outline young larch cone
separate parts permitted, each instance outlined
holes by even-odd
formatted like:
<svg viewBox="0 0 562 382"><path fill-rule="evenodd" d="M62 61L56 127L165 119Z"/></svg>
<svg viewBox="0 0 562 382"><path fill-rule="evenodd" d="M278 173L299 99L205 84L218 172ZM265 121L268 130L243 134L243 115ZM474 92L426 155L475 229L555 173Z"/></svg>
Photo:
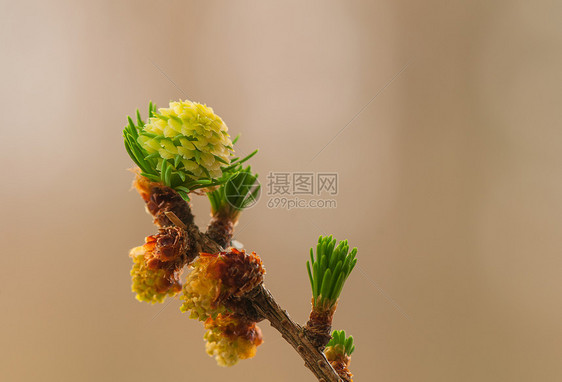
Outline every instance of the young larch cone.
<svg viewBox="0 0 562 382"><path fill-rule="evenodd" d="M184 312L190 311L190 318L196 318L203 321L210 317L216 318L218 314L223 313L227 310L237 310L232 307L232 302L228 299L239 297L251 290L262 282L265 271L260 258L254 253L248 254L244 250L240 251L232 248L227 251L214 254L201 253L198 259L190 265L193 269L188 276L184 285L182 298L184 302L180 308Z"/></svg>
<svg viewBox="0 0 562 382"><path fill-rule="evenodd" d="M258 346L263 343L261 331L255 322L248 321L245 318L230 314L220 314L215 318L208 318L205 323L206 332L204 338L207 342L206 347L206 351L210 356L215 357L219 366L232 366L242 359L248 359L254 357Z"/></svg>
<svg viewBox="0 0 562 382"><path fill-rule="evenodd" d="M161 108L150 118L139 133L138 142L144 150L150 154L158 156L160 165L162 160L176 160L178 165L193 178L206 177L219 178L222 174L222 167L230 163L230 155L233 150L232 143L227 132L228 128L221 118L213 112L213 109L204 105L186 100L184 101L170 102L169 108Z"/></svg>
<svg viewBox="0 0 562 382"><path fill-rule="evenodd" d="M201 321L205 321L210 317L216 317L218 314L226 311L226 307L220 303L219 298L221 294L221 283L219 278L214 275L209 268L210 264L216 260L216 256L202 253L190 266L192 269L188 275L184 284L182 297L183 303L180 308L181 312L190 312L190 318L197 319Z"/></svg>
<svg viewBox="0 0 562 382"><path fill-rule="evenodd" d="M188 238L184 230L178 227L167 227L159 230L158 234L146 237L144 246L135 247L129 252L134 263L131 271L132 281L132 291L135 292L138 300L152 303L161 302L168 296L173 296L182 290L179 278L181 271L187 260Z"/></svg>
<svg viewBox="0 0 562 382"><path fill-rule="evenodd" d="M227 298L231 296L239 297L248 292L258 285L262 283L265 269L259 256L254 252L249 254L242 250L238 250L234 248L230 248L229 250L219 253L217 257L217 261L212 264L213 270L221 280L226 292L225 297Z"/></svg>
<svg viewBox="0 0 562 382"><path fill-rule="evenodd" d="M231 248L229 250L213 254L203 253L190 265L193 269L188 276L184 285L182 298L184 302L180 308L183 312L190 312L190 317L205 322L206 333L204 337L207 342L206 350L209 355L214 357L220 366L231 366L235 364L241 359L251 358L255 355L257 347L263 342L260 329L255 325L256 314L248 309L247 302L243 297L246 293L262 283L265 270L259 257L254 253L250 254Z"/></svg>

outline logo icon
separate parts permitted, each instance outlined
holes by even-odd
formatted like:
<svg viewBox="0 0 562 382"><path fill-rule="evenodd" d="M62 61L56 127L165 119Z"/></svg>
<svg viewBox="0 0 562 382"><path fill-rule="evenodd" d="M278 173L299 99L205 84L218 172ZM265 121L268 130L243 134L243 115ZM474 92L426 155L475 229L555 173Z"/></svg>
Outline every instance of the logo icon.
<svg viewBox="0 0 562 382"><path fill-rule="evenodd" d="M224 190L226 201L234 208L240 210L249 208L255 205L259 199L261 192L261 186L256 176L250 172L243 171L232 177L225 183Z"/></svg>

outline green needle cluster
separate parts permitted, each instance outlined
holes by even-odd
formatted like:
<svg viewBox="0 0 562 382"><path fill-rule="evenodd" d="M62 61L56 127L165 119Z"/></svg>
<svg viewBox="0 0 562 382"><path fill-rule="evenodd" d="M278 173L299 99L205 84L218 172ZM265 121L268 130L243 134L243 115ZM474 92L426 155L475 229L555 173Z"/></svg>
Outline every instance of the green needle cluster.
<svg viewBox="0 0 562 382"><path fill-rule="evenodd" d="M332 332L332 337L326 346L333 348L337 352L343 351L344 354L348 356L352 356L351 355L355 349L354 341L352 336L346 337L346 334L344 330L336 331L338 330Z"/></svg>
<svg viewBox="0 0 562 382"><path fill-rule="evenodd" d="M318 308L324 308L328 309L336 304L342 290L345 282L353 269L357 261L356 256L357 252L357 248L353 248L350 253L347 240L342 240L336 247L336 240L332 236L326 237L320 236L318 241L315 259L313 248L310 249L310 261L307 261L307 269L312 288L314 306Z"/></svg>

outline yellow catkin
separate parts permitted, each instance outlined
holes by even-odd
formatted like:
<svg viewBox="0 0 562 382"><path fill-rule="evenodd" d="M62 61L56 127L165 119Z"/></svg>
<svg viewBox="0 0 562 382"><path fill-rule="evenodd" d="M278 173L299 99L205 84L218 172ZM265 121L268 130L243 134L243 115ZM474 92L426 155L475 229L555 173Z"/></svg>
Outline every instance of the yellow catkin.
<svg viewBox="0 0 562 382"><path fill-rule="evenodd" d="M164 270L158 269L153 270L148 268L145 259L146 250L144 246L132 248L130 256L133 260L133 266L130 273L132 278L132 290L136 295L137 300L150 303L162 303L166 297L174 296L178 292L176 288L171 288L169 283L166 279L166 274Z"/></svg>
<svg viewBox="0 0 562 382"><path fill-rule="evenodd" d="M226 308L223 305L215 304L216 297L220 294L221 286L220 280L215 277L209 272L208 263L214 259L207 257L199 257L192 265L193 268L187 277L183 289L183 293L181 297L183 303L180 308L181 312L190 312L190 318L196 319L203 321L210 317L215 317L220 313L224 312Z"/></svg>
<svg viewBox="0 0 562 382"><path fill-rule="evenodd" d="M263 342L261 332L255 323L242 320L235 316L227 314L225 315L220 314L216 319L208 319L205 324L207 331L204 336L206 342L206 351L209 356L214 357L218 365L227 367L235 365L240 360L253 358L257 351L257 347Z"/></svg>

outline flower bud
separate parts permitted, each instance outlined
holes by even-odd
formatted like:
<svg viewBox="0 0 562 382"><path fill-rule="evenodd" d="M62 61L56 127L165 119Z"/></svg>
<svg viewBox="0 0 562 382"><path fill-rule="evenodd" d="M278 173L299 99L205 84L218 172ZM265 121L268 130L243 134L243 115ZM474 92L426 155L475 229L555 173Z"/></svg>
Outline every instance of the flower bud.
<svg viewBox="0 0 562 382"><path fill-rule="evenodd" d="M208 329L203 338L207 341L206 348L206 353L215 358L219 366L234 366L239 360L252 358L255 356L258 346L263 343L261 331L255 323L233 315L224 315L220 314L216 319L209 318L205 323L205 328Z"/></svg>
<svg viewBox="0 0 562 382"><path fill-rule="evenodd" d="M244 250L240 251L232 248L227 251L214 254L201 253L198 259L191 264L193 269L188 276L184 285L182 298L184 302L180 309L184 312L190 311L190 318L196 318L204 322L208 317L216 318L218 314L223 313L232 308L230 303L227 309L227 300L232 297L239 297L251 290L262 282L265 271L260 258L254 253L247 254Z"/></svg>
<svg viewBox="0 0 562 382"><path fill-rule="evenodd" d="M144 246L135 247L130 252L130 256L134 263L131 271L132 281L132 291L136 293L136 297L139 301L143 301L152 303L161 302L168 296L173 296L181 290L179 276L187 258L186 252L188 243L185 231L178 227L167 227L159 230L158 234L146 237Z"/></svg>

